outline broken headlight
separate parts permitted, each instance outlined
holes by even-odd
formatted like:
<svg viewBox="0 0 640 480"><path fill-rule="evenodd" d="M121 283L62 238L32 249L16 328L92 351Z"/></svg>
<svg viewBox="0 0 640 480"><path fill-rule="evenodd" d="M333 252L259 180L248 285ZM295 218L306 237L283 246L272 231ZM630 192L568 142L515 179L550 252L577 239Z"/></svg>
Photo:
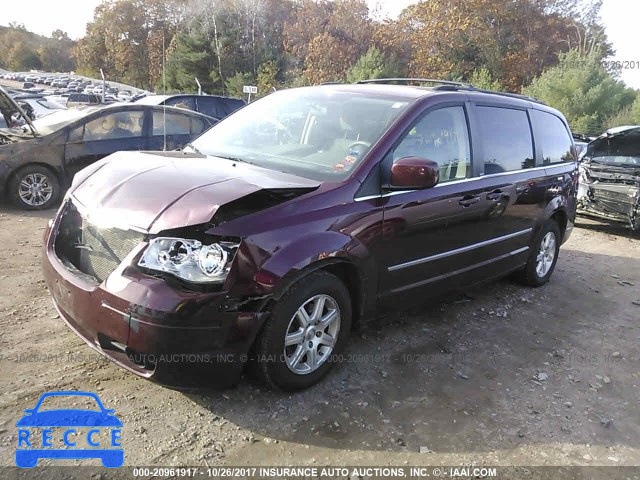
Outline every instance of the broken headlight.
<svg viewBox="0 0 640 480"><path fill-rule="evenodd" d="M210 283L223 282L227 275L238 244L229 242L222 242L205 245L201 241L178 238L160 237L152 240L138 263L140 267L171 274L187 281L201 283Z"/></svg>

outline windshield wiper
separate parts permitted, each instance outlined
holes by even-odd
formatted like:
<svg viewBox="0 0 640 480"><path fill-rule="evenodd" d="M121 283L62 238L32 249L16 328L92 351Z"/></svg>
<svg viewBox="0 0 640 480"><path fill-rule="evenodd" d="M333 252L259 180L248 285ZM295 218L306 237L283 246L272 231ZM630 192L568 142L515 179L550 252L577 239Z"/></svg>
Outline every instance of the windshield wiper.
<svg viewBox="0 0 640 480"><path fill-rule="evenodd" d="M210 155L214 156L232 161L236 161L238 162L245 163L253 165L253 163L249 161L238 157L221 155L213 154Z"/></svg>

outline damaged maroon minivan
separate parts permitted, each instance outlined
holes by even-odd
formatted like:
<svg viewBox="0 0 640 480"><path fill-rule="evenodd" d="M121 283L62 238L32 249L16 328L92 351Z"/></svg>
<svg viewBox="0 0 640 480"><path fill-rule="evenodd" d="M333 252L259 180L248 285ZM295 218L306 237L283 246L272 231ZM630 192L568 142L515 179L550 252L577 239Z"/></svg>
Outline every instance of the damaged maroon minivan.
<svg viewBox="0 0 640 480"><path fill-rule="evenodd" d="M275 92L232 114L180 152L124 152L115 154L79 172L46 234L44 269L47 284L61 317L89 345L123 367L139 375L173 386L234 384L246 365L267 385L293 391L314 384L339 360L353 326L385 306L435 296L485 280L515 273L525 283L536 287L550 280L560 247L572 230L576 210L577 170L571 134L563 115L531 98L479 90L464 84L442 81L431 87L390 84L380 81L349 85L324 85Z"/></svg>

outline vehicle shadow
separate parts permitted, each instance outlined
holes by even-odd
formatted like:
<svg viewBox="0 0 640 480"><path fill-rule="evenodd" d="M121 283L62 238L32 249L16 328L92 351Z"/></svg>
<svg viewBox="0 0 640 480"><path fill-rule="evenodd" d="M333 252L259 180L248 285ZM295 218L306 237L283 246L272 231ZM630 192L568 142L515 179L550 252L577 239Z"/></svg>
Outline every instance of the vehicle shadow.
<svg viewBox="0 0 640 480"><path fill-rule="evenodd" d="M633 258L593 254L564 248L551 283L537 289L524 288L505 279L469 289L465 295L451 295L442 303L434 302L377 318L354 331L342 363L316 386L296 394L269 391L244 380L237 388L221 392L201 391L183 392L188 398L215 414L260 436L306 445L358 450L419 452L422 446L437 452L493 451L525 445L559 443L640 446L640 428L625 419L634 417L632 402L640 352L637 340L637 289L616 279L640 282L640 260Z"/></svg>
<svg viewBox="0 0 640 480"><path fill-rule="evenodd" d="M58 204L52 208L44 210L22 210L14 206L8 201L6 199L0 203L0 215L9 214L13 217L18 217L18 222L20 217L29 218L42 218L46 219L54 217L59 206Z"/></svg>

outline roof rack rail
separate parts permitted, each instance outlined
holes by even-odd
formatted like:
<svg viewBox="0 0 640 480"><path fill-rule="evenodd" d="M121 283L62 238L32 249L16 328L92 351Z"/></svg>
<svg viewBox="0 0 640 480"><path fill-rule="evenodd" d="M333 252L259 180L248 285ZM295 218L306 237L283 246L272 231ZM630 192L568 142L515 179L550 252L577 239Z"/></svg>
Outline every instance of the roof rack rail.
<svg viewBox="0 0 640 480"><path fill-rule="evenodd" d="M439 84L432 87L435 90L450 90L452 91L463 90L474 92L491 94L524 100L544 105L547 105L540 100L534 97L525 95L506 92L502 92L478 88L471 84L462 82L445 80L422 78L383 78L379 79L374 79L362 80L355 83L359 84L380 83L385 83L397 81L427 83L434 83Z"/></svg>
<svg viewBox="0 0 640 480"><path fill-rule="evenodd" d="M467 90L473 92L483 93L496 95L519 99L529 101L540 104L546 105L544 102L534 97L521 94L512 93L506 92L502 92L491 90L478 88L472 85L468 84L467 85L459 86L441 85L433 87L434 90Z"/></svg>
<svg viewBox="0 0 640 480"><path fill-rule="evenodd" d="M355 82L358 84L376 83L403 82L433 83L443 85L463 87L471 87L471 85L466 83L454 81L435 79L423 78L399 77L397 78L386 78L372 79L362 80Z"/></svg>

